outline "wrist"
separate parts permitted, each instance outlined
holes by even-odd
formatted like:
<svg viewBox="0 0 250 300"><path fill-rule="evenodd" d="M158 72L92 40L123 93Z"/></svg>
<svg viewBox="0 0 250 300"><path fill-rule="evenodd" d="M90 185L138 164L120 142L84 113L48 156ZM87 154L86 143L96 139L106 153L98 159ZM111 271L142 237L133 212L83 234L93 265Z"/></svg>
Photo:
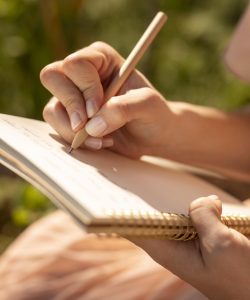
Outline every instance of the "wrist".
<svg viewBox="0 0 250 300"><path fill-rule="evenodd" d="M250 149L250 142L248 142L250 120L248 116L238 113L227 113L216 109L180 102L168 102L169 108L172 114L170 126L165 132L163 145L158 155L164 158L214 171L228 177L240 180L249 181L250 177L249 167L250 165L249 153Z"/></svg>
<svg viewBox="0 0 250 300"><path fill-rule="evenodd" d="M151 154L160 157L177 161L181 161L190 151L188 142L186 142L190 133L186 129L185 121L186 115L190 109L189 104L182 102L164 101L166 102L167 112L163 118L164 122L163 127L161 131L160 138L160 142L158 147L154 147Z"/></svg>

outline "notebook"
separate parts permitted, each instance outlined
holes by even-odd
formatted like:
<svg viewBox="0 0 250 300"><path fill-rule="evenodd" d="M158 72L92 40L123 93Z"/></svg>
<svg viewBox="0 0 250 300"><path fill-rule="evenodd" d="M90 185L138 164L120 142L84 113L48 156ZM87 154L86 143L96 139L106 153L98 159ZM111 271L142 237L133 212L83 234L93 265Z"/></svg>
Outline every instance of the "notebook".
<svg viewBox="0 0 250 300"><path fill-rule="evenodd" d="M146 157L140 160L133 160L107 150L91 151L84 149L78 149L69 154L67 152L69 145L61 139L51 127L44 122L15 116L0 114L0 162L5 166L13 171L35 186L40 190L59 207L65 210L82 226L89 232L126 236L140 236L144 237L178 239L185 240L195 237L196 233L188 214L189 203L198 197L216 194L223 202L223 214L230 215L234 214L249 215L249 210L238 202L234 197L216 187L189 174L165 167L155 163L153 159ZM246 232L249 219L243 216L241 219L231 218L223 220L230 226L241 226Z"/></svg>

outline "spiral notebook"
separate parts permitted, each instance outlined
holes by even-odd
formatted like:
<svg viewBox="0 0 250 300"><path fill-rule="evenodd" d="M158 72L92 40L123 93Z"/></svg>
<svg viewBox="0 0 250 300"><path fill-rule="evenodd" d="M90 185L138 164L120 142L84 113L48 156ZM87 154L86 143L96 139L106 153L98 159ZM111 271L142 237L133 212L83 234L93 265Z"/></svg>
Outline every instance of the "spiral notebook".
<svg viewBox="0 0 250 300"><path fill-rule="evenodd" d="M249 211L233 197L217 188L193 176L157 165L152 158L144 158L144 160L133 160L119 155L107 150L93 152L83 149L78 149L71 154L67 154L68 146L45 122L7 115L0 114L0 162L7 167L34 185L46 195L58 206L66 211L89 232L93 232L101 234L116 234L124 236L137 236L161 238L187 239L195 237L196 233L189 218L184 216L188 214L189 203L195 198L212 194L216 194L224 201L222 213L231 215L240 214L249 215ZM224 218L225 223L229 226L235 226L242 229L244 233L249 233L249 218Z"/></svg>

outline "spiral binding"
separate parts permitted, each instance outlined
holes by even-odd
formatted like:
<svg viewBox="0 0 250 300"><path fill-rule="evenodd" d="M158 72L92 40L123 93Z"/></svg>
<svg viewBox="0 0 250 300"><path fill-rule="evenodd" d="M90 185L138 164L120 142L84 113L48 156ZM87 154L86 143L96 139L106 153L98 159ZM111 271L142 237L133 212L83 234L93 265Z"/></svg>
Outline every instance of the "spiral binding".
<svg viewBox="0 0 250 300"><path fill-rule="evenodd" d="M101 232L112 236L135 237L151 238L186 241L197 238L198 235L193 225L190 217L182 214L154 212L133 211L126 210L122 211L108 211L104 213L107 215L107 221L101 224L91 226L90 231L93 232L100 233ZM246 236L250 235L250 216L244 216L221 216L221 222L230 228L238 231Z"/></svg>

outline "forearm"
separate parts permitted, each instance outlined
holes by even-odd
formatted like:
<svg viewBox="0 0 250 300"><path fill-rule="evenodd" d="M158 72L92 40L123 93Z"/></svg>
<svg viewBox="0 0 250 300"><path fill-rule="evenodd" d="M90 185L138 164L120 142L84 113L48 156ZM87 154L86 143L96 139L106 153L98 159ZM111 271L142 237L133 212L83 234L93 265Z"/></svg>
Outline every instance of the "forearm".
<svg viewBox="0 0 250 300"><path fill-rule="evenodd" d="M250 181L250 115L242 113L226 113L215 109L202 107L184 103L171 103L172 108L176 116L174 136L170 137L171 142L166 147L165 157L181 162L208 169L218 172L229 177L241 180Z"/></svg>

